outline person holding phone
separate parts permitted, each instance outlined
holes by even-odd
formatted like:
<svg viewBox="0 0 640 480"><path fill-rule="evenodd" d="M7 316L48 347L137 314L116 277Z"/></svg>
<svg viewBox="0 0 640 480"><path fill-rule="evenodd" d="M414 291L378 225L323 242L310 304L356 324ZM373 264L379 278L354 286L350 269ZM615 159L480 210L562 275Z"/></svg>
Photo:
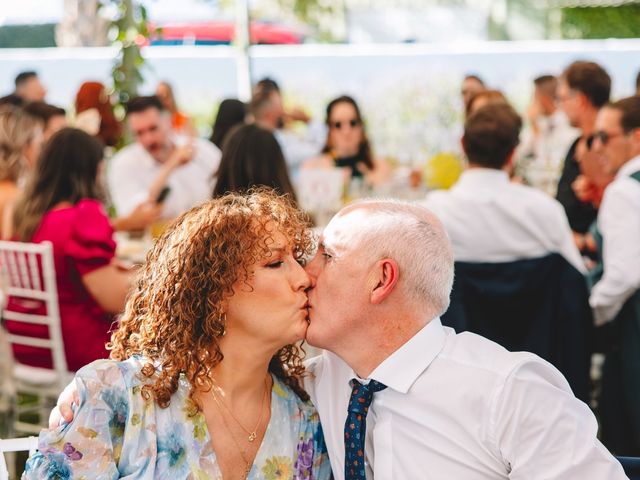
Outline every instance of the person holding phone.
<svg viewBox="0 0 640 480"><path fill-rule="evenodd" d="M213 175L218 167L221 153L216 146L205 140L192 137L180 137L172 133L170 115L157 97L153 96L133 98L127 105L127 118L136 142L119 151L111 160L108 170L108 183L112 200L118 215L127 216L145 202L162 203L161 219L168 220L175 218L192 207L208 199L215 183ZM166 193L162 202L156 202L165 186L170 186L170 192Z"/></svg>

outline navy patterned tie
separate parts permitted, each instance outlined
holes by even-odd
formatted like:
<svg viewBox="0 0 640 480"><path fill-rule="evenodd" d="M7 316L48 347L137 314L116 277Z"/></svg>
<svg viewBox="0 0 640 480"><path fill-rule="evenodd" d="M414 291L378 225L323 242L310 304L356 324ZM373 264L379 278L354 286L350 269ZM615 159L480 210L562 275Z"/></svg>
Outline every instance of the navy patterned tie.
<svg viewBox="0 0 640 480"><path fill-rule="evenodd" d="M350 383L352 387L352 392L348 408L348 413L344 430L345 452L345 480L365 480L364 450L365 446L366 424L366 418L374 393L387 388L384 384L371 380L368 384L364 385L359 382L355 379L351 379Z"/></svg>

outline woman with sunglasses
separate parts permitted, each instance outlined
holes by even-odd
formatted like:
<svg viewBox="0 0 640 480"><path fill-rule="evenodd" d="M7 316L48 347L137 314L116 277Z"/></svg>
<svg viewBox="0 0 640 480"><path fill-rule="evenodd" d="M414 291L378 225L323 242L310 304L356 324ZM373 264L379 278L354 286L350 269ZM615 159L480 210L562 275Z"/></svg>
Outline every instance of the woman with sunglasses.
<svg viewBox="0 0 640 480"><path fill-rule="evenodd" d="M359 107L353 98L345 95L332 100L328 105L326 111L327 139L320 156L306 162L303 168L344 168L347 182L354 178L364 178L370 185L377 185L381 183L387 178L388 170L386 164L374 158L366 133Z"/></svg>

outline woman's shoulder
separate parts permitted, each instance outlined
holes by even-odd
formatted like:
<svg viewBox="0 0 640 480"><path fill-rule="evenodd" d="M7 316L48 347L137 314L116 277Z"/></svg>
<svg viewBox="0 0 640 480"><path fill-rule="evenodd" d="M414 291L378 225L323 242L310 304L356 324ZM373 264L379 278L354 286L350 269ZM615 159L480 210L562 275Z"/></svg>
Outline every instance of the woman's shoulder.
<svg viewBox="0 0 640 480"><path fill-rule="evenodd" d="M141 356L133 356L125 360L121 361L109 359L100 359L88 364L83 367L76 373L76 377L81 379L85 383L89 382L96 383L108 386L121 386L127 389L142 384L142 369L147 361Z"/></svg>

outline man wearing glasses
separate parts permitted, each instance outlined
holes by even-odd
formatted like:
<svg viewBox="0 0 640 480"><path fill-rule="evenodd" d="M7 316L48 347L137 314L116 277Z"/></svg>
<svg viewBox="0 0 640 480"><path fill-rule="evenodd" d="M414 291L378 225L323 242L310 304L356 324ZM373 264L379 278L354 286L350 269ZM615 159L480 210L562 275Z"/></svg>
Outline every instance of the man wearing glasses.
<svg viewBox="0 0 640 480"><path fill-rule="evenodd" d="M598 215L596 239L601 247L602 275L593 288L590 299L596 325L604 325L612 333L603 372L600 406L603 440L607 447L619 454L640 455L640 347L640 96L634 96L606 105L597 116L591 149L599 156L606 172L614 178L605 191Z"/></svg>
<svg viewBox="0 0 640 480"><path fill-rule="evenodd" d="M572 127L578 128L581 132L581 136L573 144L567 153L557 191L557 199L564 207L579 250L586 250L585 239L585 234L597 216L597 210L588 199L577 196L573 186L576 179L583 173L580 158L580 152L584 153L586 139L593 133L595 120L600 108L608 102L611 85L611 79L605 70L595 62L577 61L568 66L560 77L558 88L558 99L560 107L566 115Z"/></svg>

